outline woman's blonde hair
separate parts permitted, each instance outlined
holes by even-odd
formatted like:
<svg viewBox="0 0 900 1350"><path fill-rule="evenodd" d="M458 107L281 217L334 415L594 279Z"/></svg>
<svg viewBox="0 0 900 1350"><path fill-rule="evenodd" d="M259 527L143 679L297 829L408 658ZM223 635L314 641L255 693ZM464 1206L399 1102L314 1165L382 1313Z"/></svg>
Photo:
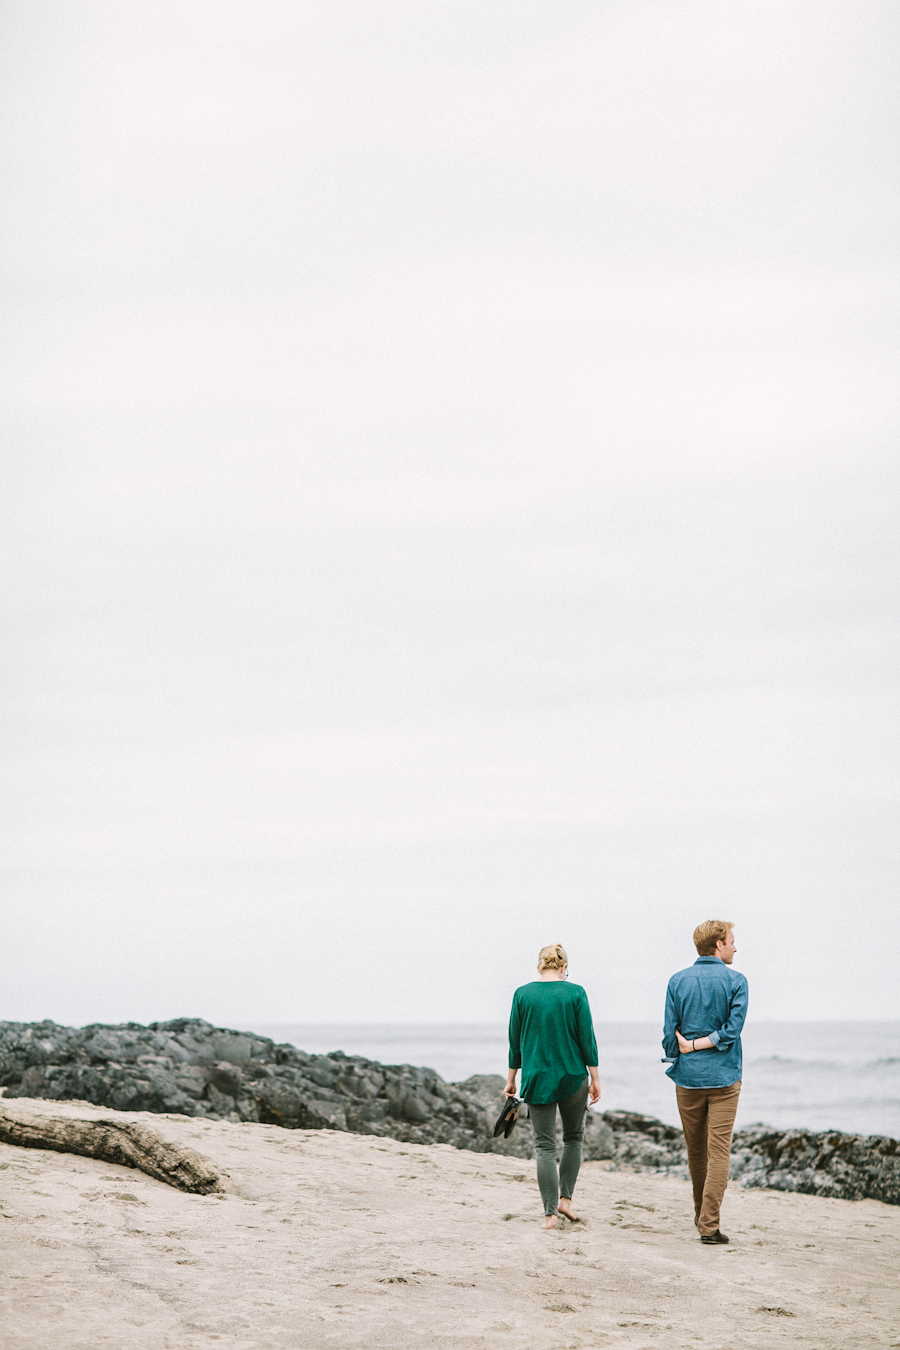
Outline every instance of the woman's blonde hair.
<svg viewBox="0 0 900 1350"><path fill-rule="evenodd" d="M539 973L549 969L561 969L568 964L568 958L565 949L558 943L543 947L539 954L537 969Z"/></svg>

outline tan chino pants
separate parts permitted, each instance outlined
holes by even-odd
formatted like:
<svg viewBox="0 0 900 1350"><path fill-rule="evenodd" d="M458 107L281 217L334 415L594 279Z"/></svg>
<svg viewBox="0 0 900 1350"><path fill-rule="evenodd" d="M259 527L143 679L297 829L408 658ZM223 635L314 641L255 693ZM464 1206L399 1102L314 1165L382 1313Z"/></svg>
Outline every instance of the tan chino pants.
<svg viewBox="0 0 900 1350"><path fill-rule="evenodd" d="M727 1185L732 1134L741 1085L739 1080L730 1086L711 1088L686 1088L676 1085L677 1102L682 1122L693 1189L696 1224L702 1237L712 1235L718 1230L721 1205Z"/></svg>

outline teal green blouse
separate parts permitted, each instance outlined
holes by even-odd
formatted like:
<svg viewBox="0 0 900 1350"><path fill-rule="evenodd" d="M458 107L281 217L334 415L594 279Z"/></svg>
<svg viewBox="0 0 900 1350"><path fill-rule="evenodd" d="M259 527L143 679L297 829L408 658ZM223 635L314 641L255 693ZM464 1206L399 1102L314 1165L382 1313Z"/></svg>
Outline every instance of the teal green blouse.
<svg viewBox="0 0 900 1350"><path fill-rule="evenodd" d="M522 1068L520 1095L526 1102L540 1104L556 1102L572 1095L585 1080L587 1067L598 1065L598 1055L588 1000L584 988L564 980L534 981L517 989L514 994L509 1026L509 1068Z"/></svg>

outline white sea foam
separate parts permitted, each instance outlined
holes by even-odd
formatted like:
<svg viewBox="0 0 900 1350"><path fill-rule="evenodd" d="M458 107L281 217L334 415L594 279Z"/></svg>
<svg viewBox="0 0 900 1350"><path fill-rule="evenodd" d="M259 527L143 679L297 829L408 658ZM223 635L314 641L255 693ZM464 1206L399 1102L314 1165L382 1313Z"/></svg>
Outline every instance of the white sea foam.
<svg viewBox="0 0 900 1350"><path fill-rule="evenodd" d="M737 1127L760 1122L779 1128L839 1129L852 1132L900 1137L900 1022L871 1023L751 1023L743 1033L744 1073ZM499 1024L375 1024L249 1025L245 1028L320 1054L339 1049L390 1064L406 1063L431 1067L449 1081L460 1081L475 1073L505 1073L507 1050L505 1028ZM674 1089L661 1062L661 1028L655 1024L601 1024L596 1027L603 1091L601 1108L635 1110L678 1124Z"/></svg>

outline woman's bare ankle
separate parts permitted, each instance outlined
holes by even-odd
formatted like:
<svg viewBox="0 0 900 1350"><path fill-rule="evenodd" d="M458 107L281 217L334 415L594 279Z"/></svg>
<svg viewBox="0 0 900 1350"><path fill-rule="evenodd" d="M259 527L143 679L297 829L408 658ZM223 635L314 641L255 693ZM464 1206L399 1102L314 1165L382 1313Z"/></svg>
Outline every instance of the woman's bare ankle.
<svg viewBox="0 0 900 1350"><path fill-rule="evenodd" d="M543 1225L545 1229L551 1229L556 1227L557 1223L557 1214L549 1214L545 1216L544 1225Z"/></svg>

